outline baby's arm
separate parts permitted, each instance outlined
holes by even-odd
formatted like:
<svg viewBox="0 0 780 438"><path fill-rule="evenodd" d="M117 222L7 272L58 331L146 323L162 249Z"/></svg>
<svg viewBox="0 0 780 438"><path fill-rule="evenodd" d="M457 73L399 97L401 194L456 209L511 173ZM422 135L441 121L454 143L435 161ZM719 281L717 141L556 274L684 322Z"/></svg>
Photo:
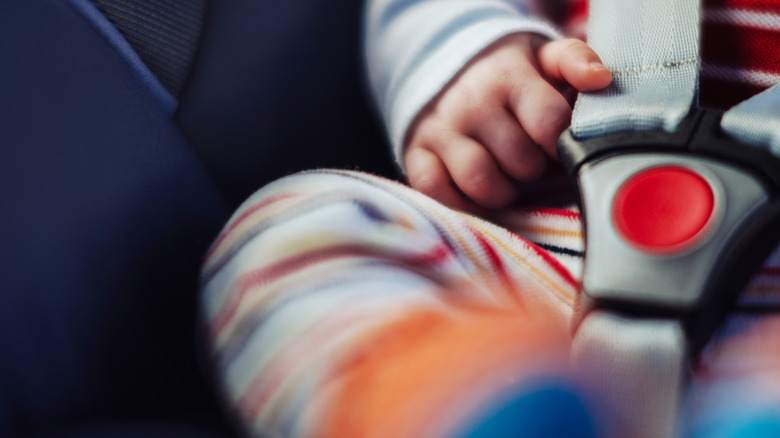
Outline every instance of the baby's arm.
<svg viewBox="0 0 780 438"><path fill-rule="evenodd" d="M412 187L452 207L464 210L474 210L474 203L483 207L493 208L505 206L516 197L517 181L530 181L540 176L547 166L548 157L555 158L557 139L570 122L571 108L563 90L570 86L579 91L590 91L605 87L611 80L610 72L601 64L597 55L584 42L574 39L549 41L532 33L519 33L502 38L480 54L420 113L408 132L404 155L405 168Z"/></svg>
<svg viewBox="0 0 780 438"><path fill-rule="evenodd" d="M598 58L581 42L563 40L553 27L534 16L529 5L533 0L368 0L365 47L367 68L374 97L387 127L397 161L414 187L453 207L470 210L479 205L496 208L511 201L515 191L513 180L530 180L543 171L548 156L555 157L554 142L569 120L570 107L559 90L567 89L566 82L581 90L600 89L610 81L609 71L589 65Z"/></svg>

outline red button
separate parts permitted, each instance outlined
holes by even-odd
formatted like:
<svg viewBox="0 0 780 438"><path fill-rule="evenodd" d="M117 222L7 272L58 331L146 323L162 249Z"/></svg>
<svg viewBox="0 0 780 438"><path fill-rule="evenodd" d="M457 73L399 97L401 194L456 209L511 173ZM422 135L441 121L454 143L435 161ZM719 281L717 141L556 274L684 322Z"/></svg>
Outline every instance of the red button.
<svg viewBox="0 0 780 438"><path fill-rule="evenodd" d="M619 189L613 203L613 219L621 236L629 242L648 252L666 254L687 248L698 241L714 212L714 194L708 182L698 174L686 168L675 166L659 166L638 173L629 178Z"/></svg>

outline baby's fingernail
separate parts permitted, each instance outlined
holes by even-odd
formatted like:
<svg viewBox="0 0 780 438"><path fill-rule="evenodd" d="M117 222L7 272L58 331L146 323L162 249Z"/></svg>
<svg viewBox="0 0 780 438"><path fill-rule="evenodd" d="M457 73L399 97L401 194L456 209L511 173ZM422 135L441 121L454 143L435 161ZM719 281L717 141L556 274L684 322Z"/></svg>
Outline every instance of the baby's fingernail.
<svg viewBox="0 0 780 438"><path fill-rule="evenodd" d="M601 62L597 61L594 61L589 64L589 68L594 71L598 71L607 70L607 69Z"/></svg>

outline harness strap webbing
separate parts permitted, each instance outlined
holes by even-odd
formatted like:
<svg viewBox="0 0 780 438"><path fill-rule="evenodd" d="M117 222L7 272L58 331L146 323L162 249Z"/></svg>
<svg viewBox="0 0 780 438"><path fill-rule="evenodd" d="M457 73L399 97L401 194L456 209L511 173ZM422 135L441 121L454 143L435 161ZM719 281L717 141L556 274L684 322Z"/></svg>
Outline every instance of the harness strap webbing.
<svg viewBox="0 0 780 438"><path fill-rule="evenodd" d="M571 131L576 138L583 140L617 133L655 130L674 131L696 103L698 76L701 67L699 45L701 5L697 0L656 0L652 1L590 0L588 41L613 73L613 82L604 90L580 95L574 108ZM680 402L686 379L686 362L691 352L681 321L672 319L627 316L604 310L594 310L584 316L575 335L571 358L604 406L615 419L615 435L639 438L671 437L676 435ZM780 84L744 102L726 113L720 123L724 132L740 141L769 151L780 157Z"/></svg>
<svg viewBox="0 0 780 438"><path fill-rule="evenodd" d="M648 437L673 437L675 429L677 410L683 384L683 367L686 359L685 344L685 335L679 322L672 320L640 320L624 317L611 312L593 311L581 324L572 349L572 354L590 387L590 392L597 394L608 408L612 418L616 420L614 436L641 438Z"/></svg>
<svg viewBox="0 0 780 438"><path fill-rule="evenodd" d="M603 91L581 94L575 106L572 121L572 131L575 137L582 139L628 131L659 130L672 131L688 113L695 99L700 62L699 47L700 7L697 1L663 0L643 1L609 0L590 0L588 42L599 55L605 66L613 72L613 82Z"/></svg>
<svg viewBox="0 0 780 438"><path fill-rule="evenodd" d="M590 0L588 42L600 56L605 66L613 72L613 82L603 91L580 94L575 106L572 119L572 132L576 137L584 139L627 131L674 130L695 103L700 62L699 47L700 6L698 1L662 0L650 1ZM575 337L572 356L576 366L584 372L595 393L615 418L619 436L642 438L671 437L675 428L680 394L685 380L686 340L678 321L638 319L619 316L610 312L591 312L581 324Z"/></svg>
<svg viewBox="0 0 780 438"><path fill-rule="evenodd" d="M780 156L780 83L766 90L739 104L725 113L721 121L721 127L723 131L742 142L766 149L776 156Z"/></svg>

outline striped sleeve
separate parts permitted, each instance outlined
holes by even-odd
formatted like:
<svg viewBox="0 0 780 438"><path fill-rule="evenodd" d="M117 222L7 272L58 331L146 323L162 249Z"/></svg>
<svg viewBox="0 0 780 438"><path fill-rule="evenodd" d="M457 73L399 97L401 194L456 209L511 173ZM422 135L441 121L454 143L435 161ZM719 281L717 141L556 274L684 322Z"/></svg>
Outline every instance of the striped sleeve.
<svg viewBox="0 0 780 438"><path fill-rule="evenodd" d="M493 42L506 35L518 32L534 32L550 38L558 37L557 31L548 23L535 17L530 6L521 0L370 0L367 5L364 47L366 64L371 87L379 111L383 116L396 157L400 157L403 139L408 128L419 111L443 89L468 61Z"/></svg>

